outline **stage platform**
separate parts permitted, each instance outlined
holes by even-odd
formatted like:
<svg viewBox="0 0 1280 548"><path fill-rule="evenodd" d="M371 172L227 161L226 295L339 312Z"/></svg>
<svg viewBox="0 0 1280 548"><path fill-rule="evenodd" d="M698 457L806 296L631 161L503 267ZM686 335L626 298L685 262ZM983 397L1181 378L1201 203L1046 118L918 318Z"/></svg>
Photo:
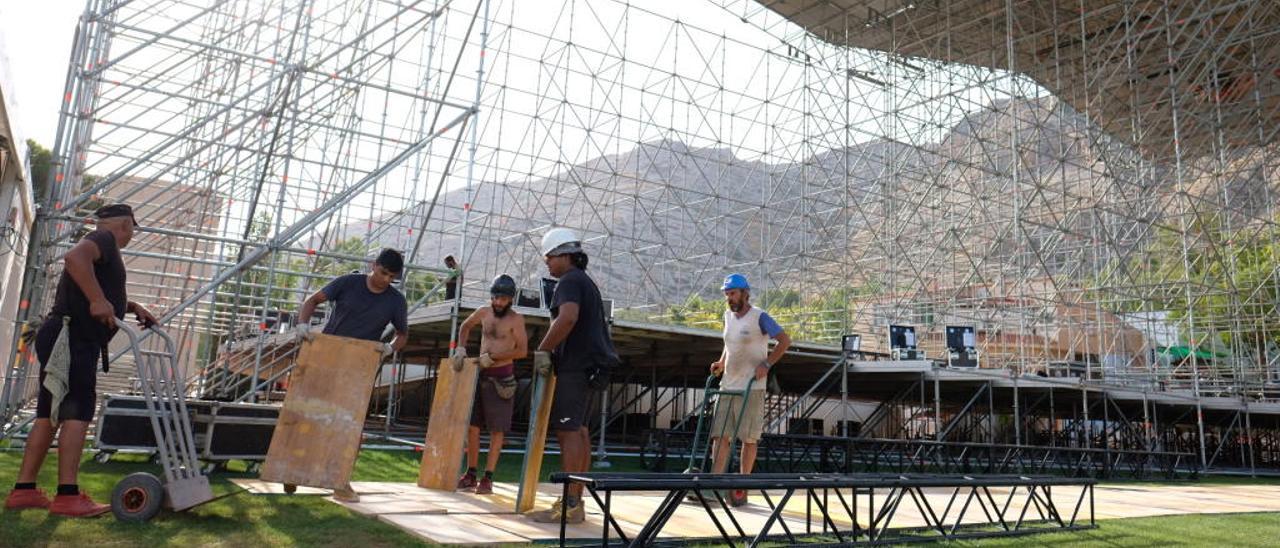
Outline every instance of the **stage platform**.
<svg viewBox="0 0 1280 548"><path fill-rule="evenodd" d="M539 524L514 513L515 484L495 484L495 494L486 496L421 489L410 483L356 482L352 484L363 500L357 503L338 503L356 513L389 523L427 542L456 545L487 545L558 541L558 524ZM1273 486L1205 485L1190 482L1167 484L1113 484L1094 487L1093 514L1097 520L1164 515L1280 511L1280 490ZM612 514L625 533L632 539L667 494L663 491L615 493L611 500ZM682 538L715 538L718 530L698 504L682 503L659 536L659 540ZM566 536L573 543L599 542L604 522L600 507L588 497L586 523L567 527ZM796 496L787 505L782 516L789 528L797 533L822 531L821 521L806 523L806 499ZM745 530L754 530L769 516L769 508L757 494L747 508L733 511ZM926 519L909 500L895 513L893 528L925 527ZM923 492L932 507L940 512L952 494L951 488L924 488ZM562 490L561 484L540 485L537 508L545 508ZM238 480L253 493L279 493L268 484L256 485L253 480ZM1076 492L1066 492L1058 508L1070 513L1068 502L1074 502ZM971 509L969 522L981 523L982 513ZM1008 495L1008 489L991 489L997 501ZM877 492L877 508L891 493ZM850 521L834 519L839 527L850 526Z"/></svg>

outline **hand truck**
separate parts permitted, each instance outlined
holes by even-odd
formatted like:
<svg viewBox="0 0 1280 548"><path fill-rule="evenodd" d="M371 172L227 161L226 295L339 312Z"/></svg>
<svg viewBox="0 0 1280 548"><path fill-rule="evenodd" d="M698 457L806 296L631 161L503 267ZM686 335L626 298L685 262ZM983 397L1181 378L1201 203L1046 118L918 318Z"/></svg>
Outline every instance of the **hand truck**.
<svg viewBox="0 0 1280 548"><path fill-rule="evenodd" d="M704 386L704 396L690 449L689 464L684 473L697 473L705 471L706 461L711 448L711 439L713 439L708 427L707 448L699 451L699 443L704 427L704 422L709 414L714 417L714 406L713 397L736 397L742 399L734 429L731 434L726 463L726 471L731 465L734 457L738 432L742 424L747 406L747 401L756 379L752 376L744 390L724 390L712 387L715 382L721 376L713 374L708 377ZM721 424L721 431L717 437L722 437L726 434L727 424Z"/></svg>
<svg viewBox="0 0 1280 548"><path fill-rule="evenodd" d="M146 521L156 516L163 505L175 511L183 511L214 500L208 479L202 474L184 394L185 380L178 370L174 340L155 324L147 326L162 342L163 351L144 350L140 344L141 335L137 329L122 320L115 323L128 337L138 371L138 381L155 437L158 461L163 470L164 481L148 472L138 472L128 475L116 484L111 497L112 513L121 521Z"/></svg>

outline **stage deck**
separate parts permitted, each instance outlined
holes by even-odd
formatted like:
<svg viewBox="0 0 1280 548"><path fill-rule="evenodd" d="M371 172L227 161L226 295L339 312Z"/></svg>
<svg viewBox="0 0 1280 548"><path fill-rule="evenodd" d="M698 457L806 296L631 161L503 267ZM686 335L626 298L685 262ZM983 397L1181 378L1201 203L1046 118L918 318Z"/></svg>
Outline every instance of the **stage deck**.
<svg viewBox="0 0 1280 548"><path fill-rule="evenodd" d="M353 486L363 499L357 503L338 503L356 513L389 523L427 542L457 545L487 545L557 541L558 524L540 524L514 513L515 484L495 484L495 494L487 496L421 489L410 483L354 482ZM1099 485L1095 487L1094 513L1097 520L1164 515L1280 511L1280 490L1271 485L1203 485L1192 483ZM637 533L666 493L656 492L615 493L611 501L614 517L629 536ZM685 503L663 530L660 538L711 538L718 533L700 506ZM586 523L567 527L568 539L599 540L603 521L599 508L588 496ZM806 531L804 498L796 497L787 505L784 520L795 533ZM746 530L753 530L753 520L764 521L769 512L757 493L748 509L734 511ZM925 520L914 507L904 504L894 519L893 527L925 526ZM539 490L537 508L546 508L563 488L558 484L541 484ZM930 503L944 505L951 489L924 489ZM257 485L250 481L245 484L254 493L274 492L269 485ZM1007 494L1007 489L991 490L998 499ZM821 531L821 523L814 521L812 531ZM877 507L885 494L877 493ZM851 522L836 520L839 525L846 526Z"/></svg>

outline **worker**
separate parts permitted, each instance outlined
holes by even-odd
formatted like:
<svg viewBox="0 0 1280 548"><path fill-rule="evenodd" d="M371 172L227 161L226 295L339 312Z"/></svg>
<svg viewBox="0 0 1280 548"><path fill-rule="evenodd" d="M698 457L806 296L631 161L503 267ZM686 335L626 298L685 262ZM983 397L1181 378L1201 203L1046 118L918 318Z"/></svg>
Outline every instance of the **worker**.
<svg viewBox="0 0 1280 548"><path fill-rule="evenodd" d="M332 303L322 333L329 335L381 342L388 324L393 327L395 335L391 342L383 342L379 348L384 358L403 349L407 341L407 303L402 293L391 285L404 270L404 256L398 251L387 247L378 255L367 274L348 274L337 277L305 300L300 309L295 333L299 341L309 340L314 336L310 320L319 305L326 302ZM334 490L334 499L346 502L356 502L360 499L347 484ZM294 486L286 484L285 491L292 491Z"/></svg>
<svg viewBox="0 0 1280 548"><path fill-rule="evenodd" d="M106 370L108 345L117 331L116 322L128 313L134 314L140 325L151 326L158 320L144 307L127 299L125 265L120 251L131 242L137 223L131 207L125 204L113 204L95 210L96 229L84 237L65 254L51 310L36 333L35 348L40 367L40 388L34 425L28 437L16 484L6 499L5 509L47 508L50 514L72 517L92 517L109 511L111 506L94 502L88 494L79 490L77 475L87 430L97 407L96 380L99 359ZM58 438L58 487L52 502L36 486L37 476L56 434Z"/></svg>
<svg viewBox="0 0 1280 548"><path fill-rule="evenodd" d="M550 427L555 430L561 449L561 470L569 473L587 471L590 463L590 441L587 423L590 404L607 385L610 372L619 362L610 334L599 288L586 271L589 261L579 237L569 228L554 228L542 237L541 249L550 275L558 280L549 306L552 322L535 353L534 364L539 371L553 370L557 378L550 414ZM549 523L560 522L563 514L567 523L582 523L586 517L582 501L582 484L574 483L569 486L566 497L556 502L551 508L531 515L535 521Z"/></svg>
<svg viewBox="0 0 1280 548"><path fill-rule="evenodd" d="M722 287L727 307L724 317L723 341L724 345L719 360L710 365L712 374L722 375L720 389L745 391L750 383L750 392L747 397L719 394L714 410L712 429L713 473L722 473L726 470L731 440L729 436L716 435L723 432L736 432L736 437L742 444L740 456L740 474L751 474L756 459L758 443L763 430L764 414L764 395L770 368L780 360L791 344L791 338L767 312L750 304L750 286L745 275L734 273L725 278ZM737 506L748 504L746 490L737 489L730 492L730 505ZM778 342L770 352L769 345L771 339Z"/></svg>
<svg viewBox="0 0 1280 548"><path fill-rule="evenodd" d="M457 291L460 280L461 272L455 258L451 255L444 257L444 265L448 271L445 283L445 300L454 300L457 296Z"/></svg>
<svg viewBox="0 0 1280 548"><path fill-rule="evenodd" d="M493 475L498 463L505 434L510 428L514 407L514 397L517 386L514 368L514 360L526 358L528 351L528 339L523 315L511 309L517 289L514 279L503 273L492 281L490 291L491 303L474 311L461 325L453 357L455 369L460 370L467 353L466 344L474 327L481 326L482 334L478 357L481 370L476 388L467 441L467 472L459 479L457 490L472 490L479 495L492 494ZM477 471L481 428L485 428L490 436L484 477L477 479Z"/></svg>

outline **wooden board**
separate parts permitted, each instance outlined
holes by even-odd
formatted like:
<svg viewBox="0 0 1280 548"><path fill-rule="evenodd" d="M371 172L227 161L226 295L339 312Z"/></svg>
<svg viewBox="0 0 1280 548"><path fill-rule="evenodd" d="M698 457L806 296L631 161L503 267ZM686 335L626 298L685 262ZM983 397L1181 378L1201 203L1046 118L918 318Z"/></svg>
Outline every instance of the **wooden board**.
<svg viewBox="0 0 1280 548"><path fill-rule="evenodd" d="M529 429L516 502L516 512L528 512L534 508L548 430L549 422L556 382L554 372L546 375L535 375L533 395L531 402Z"/></svg>
<svg viewBox="0 0 1280 548"><path fill-rule="evenodd" d="M332 489L347 485L359 448L371 391L381 356L377 342L319 334L301 348L260 477L266 481Z"/></svg>
<svg viewBox="0 0 1280 548"><path fill-rule="evenodd" d="M464 455L463 451L476 389L478 372L478 359L467 358L461 371L454 371L451 360L447 358L440 362L435 390L428 420L428 426L417 485L424 488L453 491L456 487Z"/></svg>

